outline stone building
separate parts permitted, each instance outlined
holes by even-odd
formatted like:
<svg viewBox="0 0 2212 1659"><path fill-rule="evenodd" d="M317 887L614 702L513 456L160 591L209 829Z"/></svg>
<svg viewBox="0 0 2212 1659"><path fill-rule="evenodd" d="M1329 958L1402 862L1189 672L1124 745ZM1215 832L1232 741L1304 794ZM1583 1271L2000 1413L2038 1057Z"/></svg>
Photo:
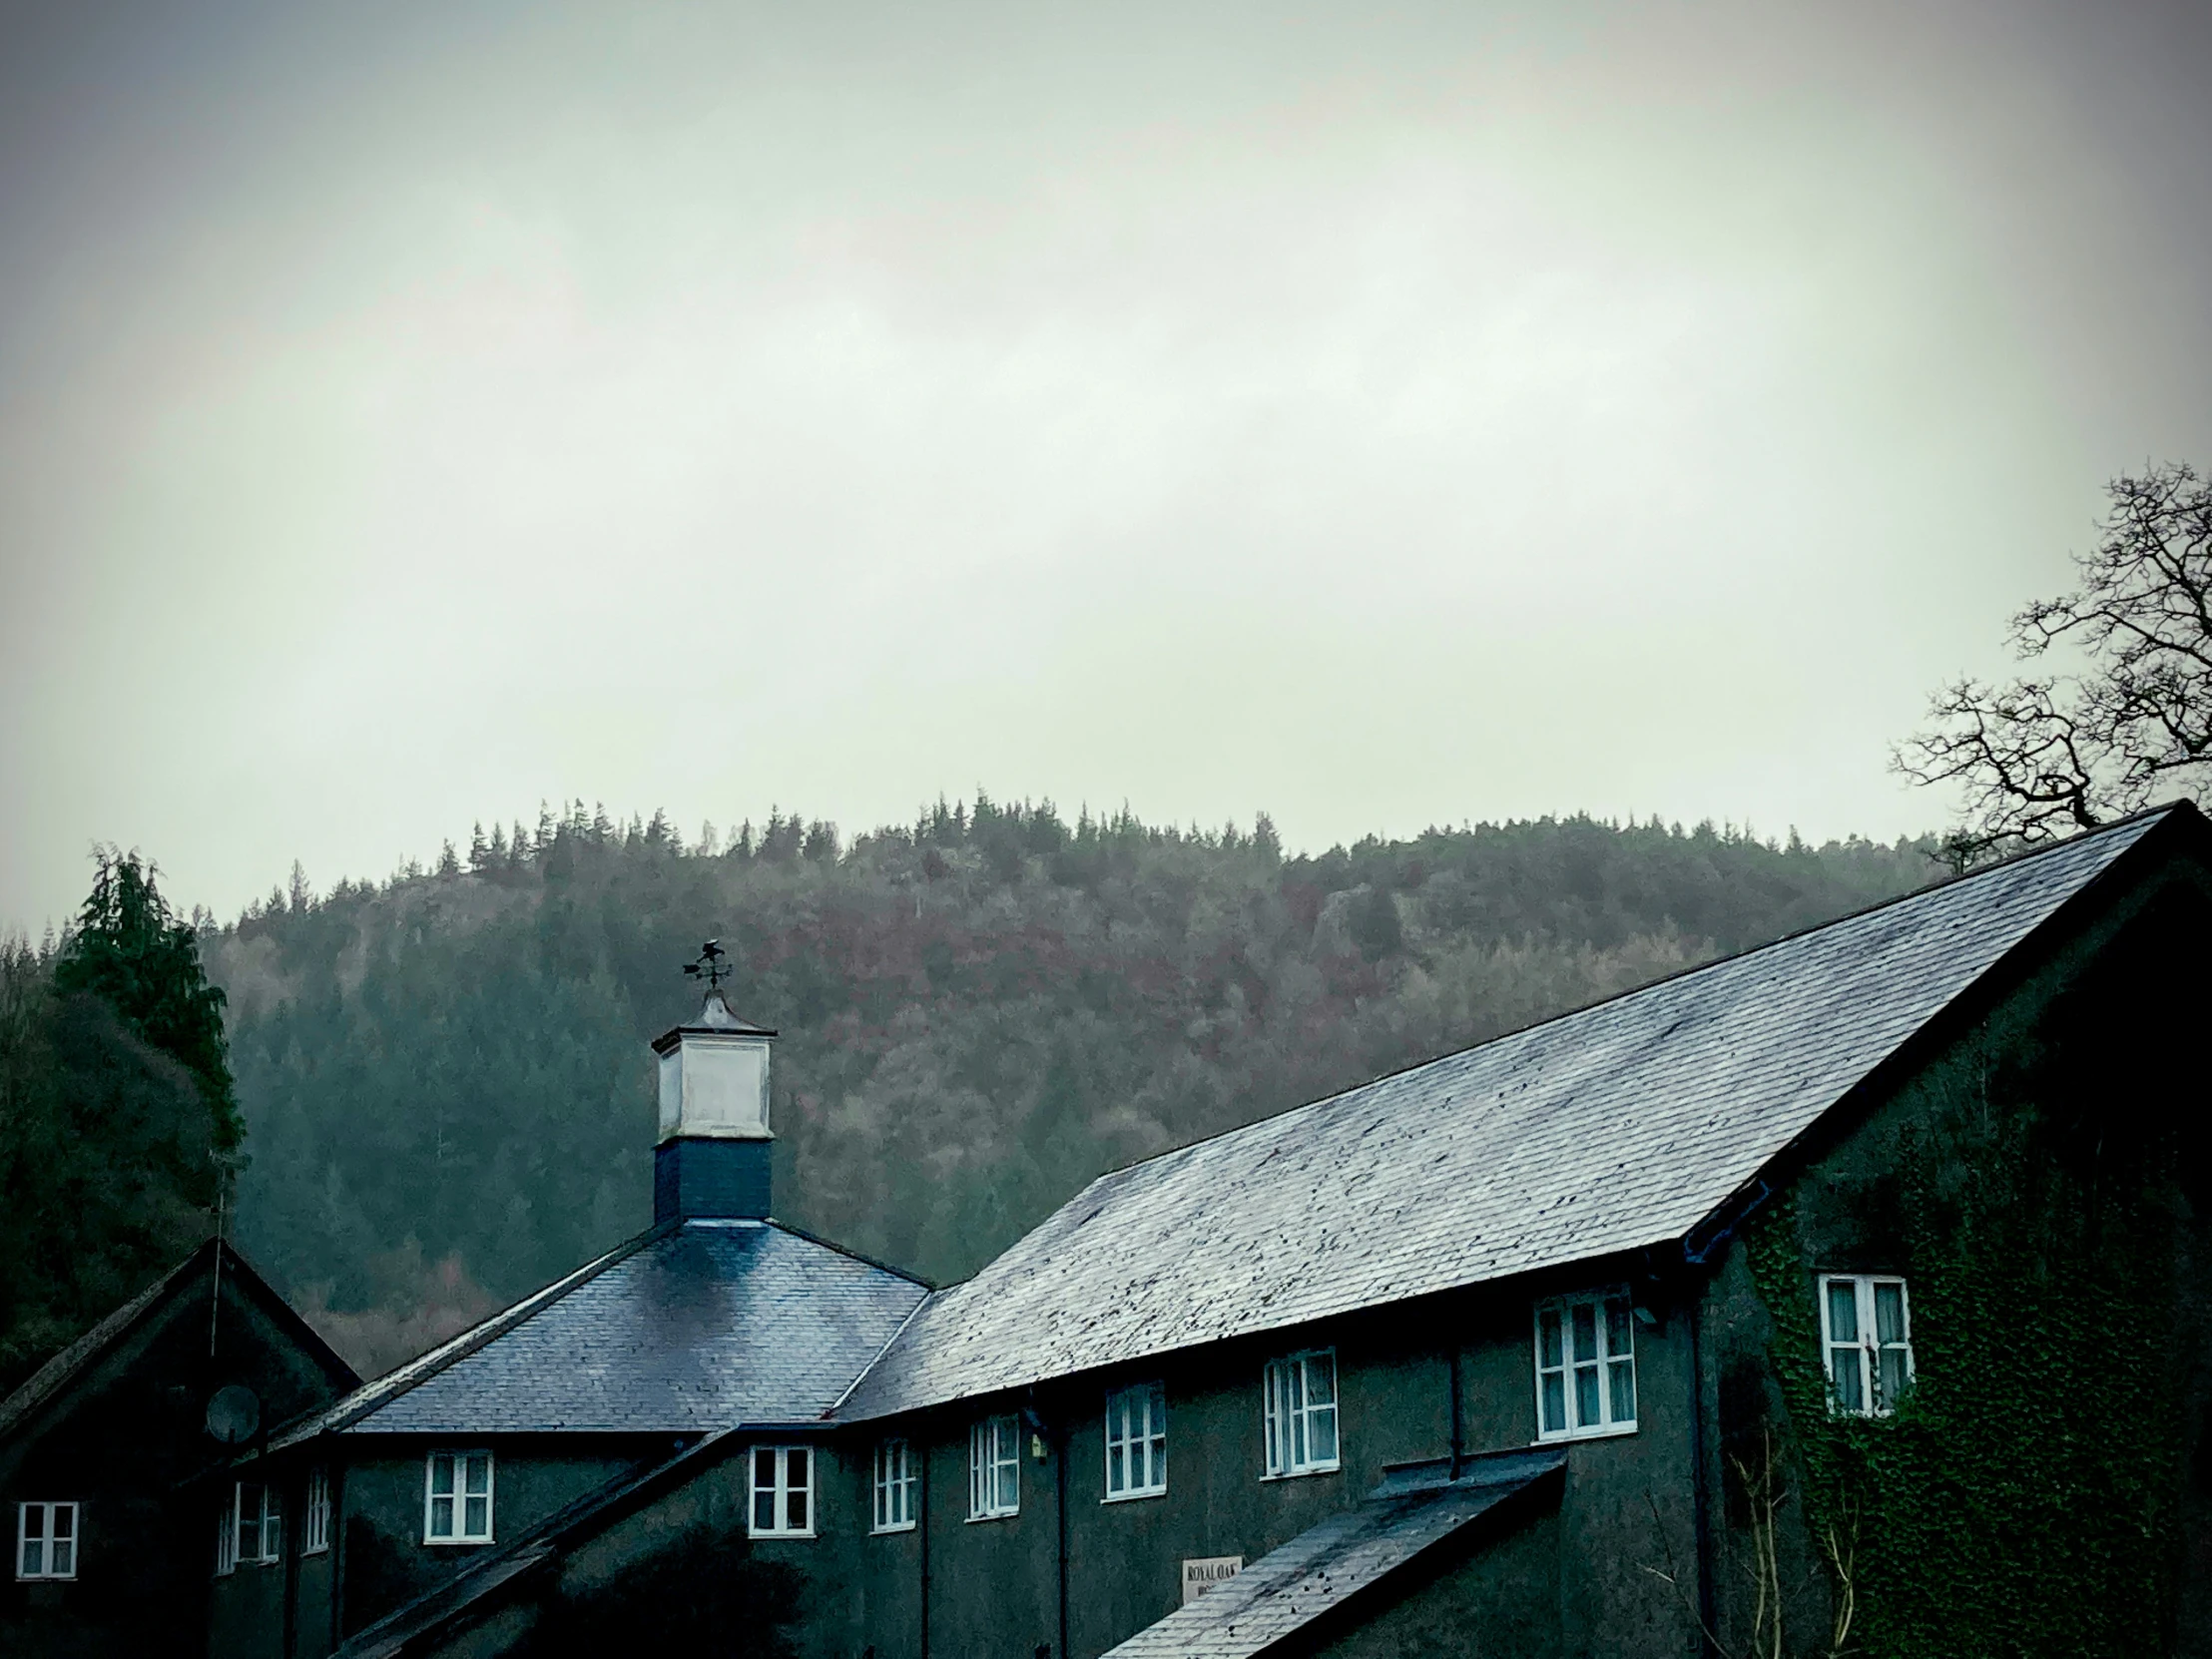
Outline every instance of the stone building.
<svg viewBox="0 0 2212 1659"><path fill-rule="evenodd" d="M1871 1640L1879 1652L1943 1652L1945 1620L2038 1621L2081 1652L2212 1651L2205 1032L2212 1003L2212 830L2186 806L2135 819L1100 1177L968 1282L938 1291L775 1221L768 1176L770 1033L744 1024L712 993L699 1020L664 1037L655 1228L459 1339L285 1427L237 1466L235 1480L284 1493L286 1570L238 1562L215 1581L210 1650L226 1659L592 1653L623 1642L855 1659L1460 1654L1680 1656L1769 1642L1778 1608L1794 1653Z"/></svg>
<svg viewBox="0 0 2212 1659"><path fill-rule="evenodd" d="M74 1659L202 1652L210 1608L210 1568L219 1548L235 1542L246 1514L258 1539L270 1495L259 1484L234 1480L229 1466L237 1446L263 1439L267 1427L346 1393L361 1381L233 1248L212 1240L45 1365L0 1405L0 1502L14 1526L15 1571L0 1603L0 1654Z"/></svg>

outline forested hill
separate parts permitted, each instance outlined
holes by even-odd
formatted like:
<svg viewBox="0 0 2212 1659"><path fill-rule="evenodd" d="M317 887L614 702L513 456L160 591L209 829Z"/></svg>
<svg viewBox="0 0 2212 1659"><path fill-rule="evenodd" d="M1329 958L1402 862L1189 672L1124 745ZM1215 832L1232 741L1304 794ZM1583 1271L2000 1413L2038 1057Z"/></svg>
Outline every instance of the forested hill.
<svg viewBox="0 0 2212 1659"><path fill-rule="evenodd" d="M1480 827L1286 858L1264 818L1253 833L1178 831L1119 818L1068 825L1049 808L1000 808L983 799L842 845L833 827L776 816L765 830L687 844L664 824L617 826L581 810L486 837L437 868L312 896L302 880L202 942L229 1002L232 1054L253 1160L240 1188L239 1239L367 1363L384 1364L598 1253L649 1221L655 1098L648 1039L694 1011L698 992L678 969L713 935L735 956L734 1007L782 1031L774 1072L780 1215L942 1281L969 1273L1093 1174L1921 885L1938 874L1928 843L1778 845L1733 832L1567 820Z"/></svg>

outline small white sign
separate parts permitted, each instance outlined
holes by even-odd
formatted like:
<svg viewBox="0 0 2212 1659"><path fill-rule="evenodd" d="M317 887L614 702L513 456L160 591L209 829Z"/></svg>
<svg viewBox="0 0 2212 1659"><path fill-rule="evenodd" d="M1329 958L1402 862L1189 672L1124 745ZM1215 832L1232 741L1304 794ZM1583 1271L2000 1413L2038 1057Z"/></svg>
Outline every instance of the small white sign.
<svg viewBox="0 0 2212 1659"><path fill-rule="evenodd" d="M1187 1558L1182 1561L1182 1604L1187 1605L1208 1590L1237 1576L1244 1565L1242 1555L1200 1558Z"/></svg>

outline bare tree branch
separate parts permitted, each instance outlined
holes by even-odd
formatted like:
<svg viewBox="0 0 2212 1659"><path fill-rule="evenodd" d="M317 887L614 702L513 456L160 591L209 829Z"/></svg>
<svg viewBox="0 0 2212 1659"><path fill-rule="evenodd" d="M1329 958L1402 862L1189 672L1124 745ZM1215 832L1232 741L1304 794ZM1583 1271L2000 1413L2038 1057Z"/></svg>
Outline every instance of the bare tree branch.
<svg viewBox="0 0 2212 1659"><path fill-rule="evenodd" d="M2072 593L2032 604L2011 619L2010 644L2022 662L2035 660L2063 641L2087 659L2084 672L1992 685L1964 679L1940 690L1929 705L1930 726L1895 751L1895 769L1922 785L1954 784L1961 794L1961 819L1945 845L1961 867L1997 846L2058 838L2150 805L2162 796L2212 794L2212 484L2184 463L2114 480L2098 546L2074 559L2080 583Z"/></svg>

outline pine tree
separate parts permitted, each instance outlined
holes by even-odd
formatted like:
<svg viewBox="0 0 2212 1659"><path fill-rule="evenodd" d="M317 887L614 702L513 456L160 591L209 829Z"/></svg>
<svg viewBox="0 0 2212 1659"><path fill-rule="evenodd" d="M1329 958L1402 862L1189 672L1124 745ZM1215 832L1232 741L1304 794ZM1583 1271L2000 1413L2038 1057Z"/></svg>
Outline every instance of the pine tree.
<svg viewBox="0 0 2212 1659"><path fill-rule="evenodd" d="M207 981L194 930L173 915L156 885L156 868L137 853L104 846L95 852L99 873L54 966L55 989L62 994L89 993L106 1003L134 1036L179 1061L193 1077L209 1110L216 1149L230 1153L243 1141L244 1129L230 1067L224 1023L225 994Z"/></svg>

